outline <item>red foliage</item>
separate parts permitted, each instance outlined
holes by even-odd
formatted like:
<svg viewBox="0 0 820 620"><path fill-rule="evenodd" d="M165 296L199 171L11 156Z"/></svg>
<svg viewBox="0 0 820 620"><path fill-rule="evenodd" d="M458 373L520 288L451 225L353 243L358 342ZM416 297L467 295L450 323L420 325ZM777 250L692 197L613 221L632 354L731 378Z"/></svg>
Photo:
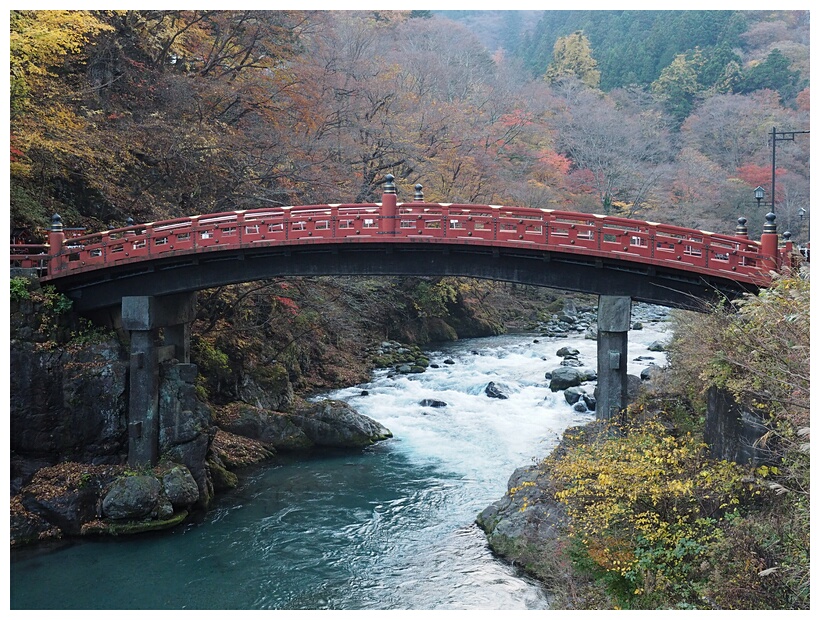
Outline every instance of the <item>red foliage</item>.
<svg viewBox="0 0 820 620"><path fill-rule="evenodd" d="M294 316L298 314L299 310L299 306L296 301L290 298L280 296L276 296L274 299L282 308L288 315Z"/></svg>
<svg viewBox="0 0 820 620"><path fill-rule="evenodd" d="M755 164L747 164L737 169L737 177L753 187L761 186L769 192L771 188L771 166L762 166ZM780 168L776 168L775 173L776 178L780 178L787 173L787 170Z"/></svg>
<svg viewBox="0 0 820 620"><path fill-rule="evenodd" d="M562 175L568 175L572 162L566 157L550 150L545 150L540 153L538 159L540 164Z"/></svg>
<svg viewBox="0 0 820 620"><path fill-rule="evenodd" d="M587 193L591 193L595 191L594 176L592 172L588 169L582 169L574 171L567 176L567 185L569 190Z"/></svg>
<svg viewBox="0 0 820 620"><path fill-rule="evenodd" d="M810 88L806 88L797 95L796 101L798 108L798 110L808 112L810 111Z"/></svg>

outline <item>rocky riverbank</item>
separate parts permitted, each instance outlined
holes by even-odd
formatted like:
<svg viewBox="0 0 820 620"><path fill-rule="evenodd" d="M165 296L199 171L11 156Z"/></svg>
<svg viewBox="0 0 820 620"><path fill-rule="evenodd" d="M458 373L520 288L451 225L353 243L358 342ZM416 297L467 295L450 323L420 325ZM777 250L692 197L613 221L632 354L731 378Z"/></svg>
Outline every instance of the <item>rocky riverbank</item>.
<svg viewBox="0 0 820 620"><path fill-rule="evenodd" d="M321 449L359 449L392 436L390 430L339 401L306 402L293 394L289 384L285 400L272 392L267 399L256 386L254 402L287 402L287 410L281 411L238 402L216 407L199 397L197 366L172 360L161 363L159 371L159 463L154 467L128 467L127 348L114 333L95 329L67 313L59 318L49 314L55 296L36 287L29 297L12 305L10 441L11 467L10 545L14 547L68 536L132 534L176 526L193 513L207 509L216 493L235 487L239 468L273 458L277 453ZM61 336L59 332L81 332L83 338Z"/></svg>
<svg viewBox="0 0 820 620"><path fill-rule="evenodd" d="M544 564L544 558L549 556L549 550L565 544L565 529L568 522L564 506L554 499L556 488L549 471L537 464L517 468L510 477L505 495L477 514L476 523L485 533L490 547L498 556L517 565L547 584L556 580L555 566ZM594 383L597 377L595 371L588 367L584 360L579 359L577 350L570 347L559 347L555 354L562 359L559 367L547 372L546 377L552 391L561 391L568 403L579 412L594 411L596 403ZM568 304L567 309L549 319L546 323L539 326L547 336L558 337L572 332L584 333L586 338L595 339L595 308L577 308ZM569 428L564 433L560 442L551 453L553 457L560 458L568 446L595 441L604 426L596 421L583 426ZM668 321L668 310L636 303L633 309L632 330L642 330L644 324ZM642 372L641 376L629 375L628 398L630 402L636 399L642 386L650 385L660 369L658 365L650 364L651 372ZM656 351L664 351L663 342L652 342L649 348Z"/></svg>

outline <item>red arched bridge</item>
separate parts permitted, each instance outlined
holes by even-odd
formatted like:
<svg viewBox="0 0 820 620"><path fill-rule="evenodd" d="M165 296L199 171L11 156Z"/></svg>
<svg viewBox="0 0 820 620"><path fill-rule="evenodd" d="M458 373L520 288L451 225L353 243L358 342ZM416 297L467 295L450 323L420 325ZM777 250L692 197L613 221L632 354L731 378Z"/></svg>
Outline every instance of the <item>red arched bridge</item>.
<svg viewBox="0 0 820 620"><path fill-rule="evenodd" d="M36 268L41 278L69 296L79 312L117 306L125 294L159 296L284 275L452 275L485 278L605 295L628 296L635 300L671 306L698 308L700 298L731 297L767 286L773 272L791 262L791 242L780 248L772 213L760 242L749 240L742 218L734 236L644 221L549 209L424 202L419 185L413 202L398 203L392 177L388 177L381 203L288 206L192 216L68 238L56 214L47 246L12 246L12 267Z"/></svg>
<svg viewBox="0 0 820 620"><path fill-rule="evenodd" d="M128 455L130 465L156 464L161 448L160 419L176 420L178 412L158 399L162 363L167 362L190 366L190 335L198 290L233 283L289 275L453 275L493 279L598 294L597 417L610 418L627 404L627 344L632 300L703 310L702 300L736 296L769 285L773 272L792 265L792 249L787 233L785 247L779 247L774 214L769 213L760 242L750 241L742 217L734 237L637 220L544 209L424 202L420 185L412 202L398 203L392 176L388 175L381 203L296 206L218 213L144 224L79 236L67 235L58 216L54 216L47 246L12 245L12 268L29 270L70 297L77 309L130 333Z"/></svg>

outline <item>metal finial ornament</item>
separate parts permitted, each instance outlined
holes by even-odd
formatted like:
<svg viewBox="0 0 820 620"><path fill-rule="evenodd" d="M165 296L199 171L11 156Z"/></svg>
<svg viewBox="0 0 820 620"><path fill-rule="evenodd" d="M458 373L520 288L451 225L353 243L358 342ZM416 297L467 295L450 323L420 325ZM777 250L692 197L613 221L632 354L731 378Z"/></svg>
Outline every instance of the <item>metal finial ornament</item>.
<svg viewBox="0 0 820 620"><path fill-rule="evenodd" d="M415 186L414 201L421 202L423 202L424 198L423 192L423 188L422 184L416 184Z"/></svg>
<svg viewBox="0 0 820 620"><path fill-rule="evenodd" d="M55 213L51 219L51 232L62 232L63 228L62 219L59 214Z"/></svg>
<svg viewBox="0 0 820 620"><path fill-rule="evenodd" d="M396 194L396 187L394 183L394 177L392 174L388 174L385 176L384 191L385 194Z"/></svg>
<svg viewBox="0 0 820 620"><path fill-rule="evenodd" d="M746 225L748 220L744 217L741 217L737 219L738 223L736 229L736 235L744 235L748 234L748 229Z"/></svg>
<svg viewBox="0 0 820 620"><path fill-rule="evenodd" d="M763 228L763 233L777 233L776 220L776 216L773 212L769 212L765 217L766 221Z"/></svg>
<svg viewBox="0 0 820 620"><path fill-rule="evenodd" d="M792 234L790 231L785 231L783 234L784 241L789 242L791 238Z"/></svg>

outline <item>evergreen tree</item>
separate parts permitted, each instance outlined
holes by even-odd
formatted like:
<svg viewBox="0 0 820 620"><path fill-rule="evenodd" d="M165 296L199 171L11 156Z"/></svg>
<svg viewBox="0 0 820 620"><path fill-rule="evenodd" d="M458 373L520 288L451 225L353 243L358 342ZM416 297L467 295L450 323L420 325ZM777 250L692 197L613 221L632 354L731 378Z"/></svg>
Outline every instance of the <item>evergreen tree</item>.
<svg viewBox="0 0 820 620"><path fill-rule="evenodd" d="M743 76L736 90L737 93L744 94L757 90L766 89L777 91L780 95L782 100L789 100L794 98L800 89L800 73L796 71L790 71L790 60L778 49L774 49L768 56L765 61L747 70Z"/></svg>

